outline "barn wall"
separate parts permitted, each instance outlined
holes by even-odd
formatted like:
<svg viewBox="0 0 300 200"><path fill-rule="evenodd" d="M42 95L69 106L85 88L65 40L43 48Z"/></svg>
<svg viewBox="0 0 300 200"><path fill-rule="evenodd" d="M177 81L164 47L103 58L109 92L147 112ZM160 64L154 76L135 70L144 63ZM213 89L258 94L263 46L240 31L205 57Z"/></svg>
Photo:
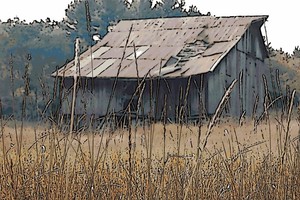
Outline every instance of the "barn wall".
<svg viewBox="0 0 300 200"><path fill-rule="evenodd" d="M220 63L214 71L207 74L208 84L208 99L207 97L208 113L211 114L214 112L226 89L234 79L238 79L238 83L232 92L229 104L228 113L235 116L240 116L243 112L250 117L253 113L253 109L257 96L259 99L257 112L261 113L263 110L264 92L264 88L262 76L264 74L268 77L269 72L264 60L266 57L265 50L262 41L262 37L258 28L259 26L254 25L250 27L242 38L238 43L227 55Z"/></svg>
<svg viewBox="0 0 300 200"><path fill-rule="evenodd" d="M199 76L189 78L189 77L180 78L164 79L158 79L151 81L147 81L145 89L143 96L143 107L144 113L140 113L141 115L144 114L148 115L151 111L152 114L155 113L155 119L162 119L165 105L166 104L167 117L173 121L175 120L177 123L179 118L185 119L190 119L198 115L199 111L199 93L200 81Z"/></svg>
<svg viewBox="0 0 300 200"><path fill-rule="evenodd" d="M93 83L93 93L91 90L92 85L89 79L86 85L79 87L76 98L76 105L75 114L83 114L85 113L90 114L94 114L100 116L104 116L107 112L107 110L112 92L112 89L114 81L113 79L95 79ZM108 112L121 112L125 106L124 106L130 99L132 94L132 90L134 91L135 85L137 83L130 81L120 82L117 83L114 97L118 98L112 98L109 108ZM63 102L63 113L70 114L71 110L72 90L67 99ZM65 79L65 92L71 87L73 83L73 79ZM85 85L83 80L81 81L82 85Z"/></svg>
<svg viewBox="0 0 300 200"><path fill-rule="evenodd" d="M198 90L196 92L195 81L191 79L190 82L192 83L189 89L186 101L185 98L188 87L188 78L178 78L174 79L162 79L146 80L141 99L141 103L137 114L158 119L161 119L165 104L166 106L167 117L173 120L177 119L179 111L181 106L185 105L184 114L189 117L193 112L195 114L193 110L198 109L198 100L196 100L190 96L190 91L194 95L198 95ZM91 84L90 79L87 83L87 89L82 89L85 87L80 87L77 93L75 114L94 114L98 116L104 116L107 112L110 96L112 94L112 90L114 79L96 79L93 84L94 88L92 93L91 90ZM131 101L130 107L130 111L136 115L140 93L136 92L138 83L137 80L118 80L113 98L112 98L109 111L117 114L121 116L127 107ZM62 112L65 114L71 114L72 91L73 79L65 79L65 91L69 90L70 92L63 104ZM191 101L193 101L193 107L191 107ZM83 81L80 82L84 85Z"/></svg>

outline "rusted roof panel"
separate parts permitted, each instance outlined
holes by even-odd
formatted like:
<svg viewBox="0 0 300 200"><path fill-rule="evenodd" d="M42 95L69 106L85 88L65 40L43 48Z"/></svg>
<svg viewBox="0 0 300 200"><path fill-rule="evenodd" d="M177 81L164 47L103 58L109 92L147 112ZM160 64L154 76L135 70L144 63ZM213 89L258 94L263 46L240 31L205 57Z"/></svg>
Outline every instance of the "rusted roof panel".
<svg viewBox="0 0 300 200"><path fill-rule="evenodd" d="M125 57L126 57L133 53L134 51L135 50L131 47L127 47L126 49L124 48L118 47L114 47L110 49L100 57L98 58L104 59L108 59L112 58L121 59L124 53L125 50Z"/></svg>
<svg viewBox="0 0 300 200"><path fill-rule="evenodd" d="M110 33L106 35L100 43L104 46L115 47L121 46L125 46L127 38L128 38L129 33L127 32L119 32L121 33L115 32L110 32Z"/></svg>
<svg viewBox="0 0 300 200"><path fill-rule="evenodd" d="M133 78L142 77L146 75L153 76L159 76L158 70L165 67L163 76L167 77L186 76L213 71L221 60L238 42L252 23L258 21L264 22L268 16L247 16L225 17L203 16L195 17L167 18L135 20L128 20L120 21L112 31L107 34L104 38L93 47L93 57L90 56L90 51L84 52L80 57L81 70L80 71L82 76L91 77L114 77L118 75L124 78ZM75 72L74 60L51 75L66 76L72 76ZM178 66L164 66L171 57L179 59ZM136 52L137 60L135 60L134 51L134 45Z"/></svg>
<svg viewBox="0 0 300 200"><path fill-rule="evenodd" d="M153 59L162 60L160 59L168 60L172 55L176 55L180 52L183 47L184 46L176 46L170 47L166 46L162 47L152 46L154 47L150 47L143 55L141 55L140 59L146 59L155 60Z"/></svg>
<svg viewBox="0 0 300 200"><path fill-rule="evenodd" d="M236 42L235 39L241 39L239 38L243 35L247 28L243 26L239 27L235 27L231 28L229 27L223 28L217 27L209 28L204 31L204 33L207 37L209 43L217 42L222 41L231 41Z"/></svg>
<svg viewBox="0 0 300 200"><path fill-rule="evenodd" d="M93 73L98 67L104 63L105 61L106 60L102 60L94 59L93 61L93 65L91 65L89 64L83 67L81 67L81 72L80 70L81 76L85 76L90 77L87 75L91 74L90 75L94 74L93 75L96 73ZM92 66L93 68L93 72L92 71Z"/></svg>
<svg viewBox="0 0 300 200"><path fill-rule="evenodd" d="M149 77L151 71L156 68L158 67L159 69L160 65L166 64L164 63L167 61L153 60L145 60L139 59L141 60L137 60L137 66L135 62L134 62L126 68L121 71L120 76L121 77L133 78L137 77L137 74L139 77L143 77L145 76Z"/></svg>
<svg viewBox="0 0 300 200"><path fill-rule="evenodd" d="M126 56L126 59L133 60L137 59L138 58L146 52L151 47L147 46L143 46L139 47L135 47L137 48L133 49L133 52L128 56Z"/></svg>
<svg viewBox="0 0 300 200"><path fill-rule="evenodd" d="M221 55L222 54L215 54L215 55L204 57L199 56L195 58L189 60L182 69L185 73L183 74L180 75L182 76L188 76L196 74L200 74L209 72L211 68Z"/></svg>
<svg viewBox="0 0 300 200"><path fill-rule="evenodd" d="M213 45L206 49L206 51L201 55L204 57L205 57L217 54L221 54L225 52L235 43L233 42L217 42L219 43L214 43Z"/></svg>
<svg viewBox="0 0 300 200"><path fill-rule="evenodd" d="M118 68L119 68L121 59L116 59L114 63L108 68L106 69L96 76L97 77L113 77L117 76Z"/></svg>
<svg viewBox="0 0 300 200"><path fill-rule="evenodd" d="M85 75L88 77L95 77L102 73L104 71L112 65L113 65L116 60L117 59L108 59L104 60L104 59L99 61L102 63L98 65L92 70L90 70L88 74Z"/></svg>
<svg viewBox="0 0 300 200"><path fill-rule="evenodd" d="M81 71L79 72L83 73L80 75L84 76L84 74L85 68L91 68L91 56L90 49L88 49L88 50L81 54L79 59L80 61ZM57 76L55 75L62 76L73 76L74 74L74 68L75 62L73 59L72 61L68 63L68 64L61 68L56 72L52 73L52 76ZM99 43L98 43L92 47L92 52L93 58L95 58L99 57L104 53L110 49L110 47L101 47ZM96 66L97 64L99 62L96 62ZM95 65L93 62L93 66L95 66ZM92 61L94 62L96 61Z"/></svg>

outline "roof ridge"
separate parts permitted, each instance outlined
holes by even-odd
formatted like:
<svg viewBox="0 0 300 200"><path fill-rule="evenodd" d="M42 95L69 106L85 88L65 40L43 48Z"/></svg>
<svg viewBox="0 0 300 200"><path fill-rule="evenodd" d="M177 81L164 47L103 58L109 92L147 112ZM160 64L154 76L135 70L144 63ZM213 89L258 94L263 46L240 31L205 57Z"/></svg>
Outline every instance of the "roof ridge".
<svg viewBox="0 0 300 200"><path fill-rule="evenodd" d="M222 18L239 18L237 17L244 18L253 18L255 17L260 18L264 18L266 19L270 16L268 15L227 15L229 16L225 15L220 16L212 15L201 15L197 16L169 16L165 17L149 18L130 19L123 19L118 22L125 21L137 21L152 20L163 19L161 20L168 19L175 19L192 18L204 18L204 17L217 19Z"/></svg>

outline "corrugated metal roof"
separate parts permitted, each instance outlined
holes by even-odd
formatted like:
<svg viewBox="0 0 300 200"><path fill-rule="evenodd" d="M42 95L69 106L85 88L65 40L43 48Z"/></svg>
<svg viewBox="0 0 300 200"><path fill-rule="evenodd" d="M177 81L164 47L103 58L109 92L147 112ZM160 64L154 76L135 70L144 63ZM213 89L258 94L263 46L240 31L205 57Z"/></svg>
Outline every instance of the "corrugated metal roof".
<svg viewBox="0 0 300 200"><path fill-rule="evenodd" d="M120 21L113 30L107 34L104 38L93 47L93 55L91 59L90 51L84 52L80 57L80 75L84 77L114 77L118 75L122 78L134 78L146 76L162 76L166 77L187 76L213 71L221 60L236 44L241 38L252 22L266 20L267 16L245 16L225 17L199 16L197 17L165 18L137 20L128 20ZM66 76L73 76L76 70L74 68L74 61L72 61L51 75ZM176 65L168 66L167 61L173 57L181 59ZM134 51L135 46L137 60L135 60Z"/></svg>

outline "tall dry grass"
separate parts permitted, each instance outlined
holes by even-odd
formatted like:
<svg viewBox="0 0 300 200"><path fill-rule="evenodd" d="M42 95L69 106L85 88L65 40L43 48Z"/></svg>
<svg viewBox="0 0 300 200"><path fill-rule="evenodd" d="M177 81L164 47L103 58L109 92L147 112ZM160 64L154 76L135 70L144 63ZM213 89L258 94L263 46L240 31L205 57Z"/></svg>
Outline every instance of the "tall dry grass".
<svg viewBox="0 0 300 200"><path fill-rule="evenodd" d="M186 194L186 199L297 199L300 193L298 188L299 180L299 157L297 152L298 124L295 120L290 121L290 129L287 142L285 142L286 135L281 130L283 125L272 119L271 124L272 138L268 137L269 125L264 122L254 132L253 121L248 121L241 127L235 122L225 120L218 123L212 133L202 154L201 160L196 159L198 126L183 126L181 139L177 133L178 125L153 124L153 127L138 127L136 131L136 144L135 148L130 147L132 130L128 129L118 129L113 135L108 131L104 131L101 135L89 132L79 134L67 135L61 133L53 127L47 128L43 126L23 126L23 142L21 146L21 156L16 143L15 132L14 128L2 121L0 184L1 192L1 199L125 199L183 199ZM147 152L147 134L154 130L151 156ZM196 160L202 166L194 170ZM208 131L207 126L203 126L203 132ZM179 139L181 143L181 148L177 149ZM285 151L285 156L282 163L282 155ZM90 145L92 136L94 145ZM270 150L269 143L273 143ZM150 167L148 160L151 157Z"/></svg>
<svg viewBox="0 0 300 200"><path fill-rule="evenodd" d="M142 107L141 99L145 86L145 76L139 79L136 89L122 117L126 122L126 126L111 127L110 121L113 117L113 113L109 113L110 101L104 121L100 129L89 129L85 127L76 131L63 131L64 116L59 113L63 101L71 94L62 92L63 80L56 79L53 92L49 92L42 84L45 104L43 109L36 108L40 115L40 120L36 123L27 123L26 118L26 106L30 101L28 87L29 83L28 74L25 69L24 79L25 91L24 90L20 120L13 116L7 117L3 116L0 97L0 144L0 199L298 199L300 194L299 136L299 121L300 115L294 111L295 92L286 95L287 99L281 111L272 113L271 109L278 100L282 100L282 92L279 97L271 97L265 80L265 92L264 111L261 116L250 119L244 119L244 113L239 120L222 117L222 113L225 108L237 79L230 85L211 119L206 121L200 114L198 123L193 124L188 121L186 107L191 78L187 82L186 88L180 88L179 98L183 104L178 107L176 123L167 123L166 95L161 122L156 117L158 108L154 101L155 94L160 94L159 87L155 88L150 85L151 107L148 119L140 119L132 117L131 103L134 96L138 96L137 113ZM14 75L13 65L11 65L11 81L13 105L15 100ZM56 107L51 104L58 95L60 105ZM112 100L118 79L116 76L113 86ZM199 85L199 95L201 100L201 89L204 85ZM200 113L205 109L199 104ZM13 112L18 112L18 108L13 107ZM77 92L76 87L69 90ZM160 79L151 81L157 81L158 87ZM78 84L84 84L79 79ZM86 114L77 121L85 118ZM141 121L141 125L138 125L137 121Z"/></svg>
<svg viewBox="0 0 300 200"><path fill-rule="evenodd" d="M236 80L228 89L219 105L215 114L210 121L203 120L199 123L193 125L180 120L178 124L167 123L166 117L160 122L153 121L139 127L130 116L130 105L127 112L128 116L127 125L113 130L109 126L105 126L101 129L94 129L70 133L61 131L60 125L55 123L51 120L42 120L37 123L28 123L22 117L20 122L13 118L4 118L0 109L1 122L0 175L0 199L7 199L296 199L300 196L299 182L300 175L299 154L299 121L293 107L295 92L292 93L286 114L276 115L269 112L270 106L265 106L265 112L257 119L245 119L242 124L234 119L220 117ZM165 116L166 109L162 112ZM198 133L206 133L204 136Z"/></svg>

